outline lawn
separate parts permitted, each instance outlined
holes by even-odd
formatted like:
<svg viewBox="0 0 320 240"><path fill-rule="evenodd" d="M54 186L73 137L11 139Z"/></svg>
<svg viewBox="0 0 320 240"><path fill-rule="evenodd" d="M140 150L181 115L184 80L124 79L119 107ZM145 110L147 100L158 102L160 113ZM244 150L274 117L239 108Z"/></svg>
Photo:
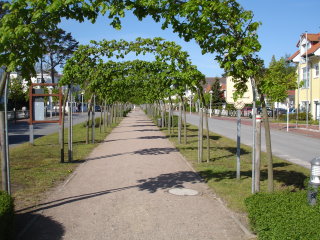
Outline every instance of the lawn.
<svg viewBox="0 0 320 240"><path fill-rule="evenodd" d="M203 162L199 164L197 160L197 139L198 133L197 127L188 124L187 132L188 138L188 144L179 144L177 137L177 128L170 139L182 154L193 166L219 197L233 210L240 213L245 213L246 211L244 200L251 195L252 165L252 154L251 147L245 145L241 145L241 180L236 180L236 142L220 135L210 132L210 161L206 163L206 138L204 138L204 143ZM309 170L274 156L273 158L274 180L275 191L281 191L285 190L294 191L303 189L305 180L309 177ZM266 154L262 152L261 159L261 192L267 192L267 167ZM167 136L169 135L167 129L163 129ZM204 129L204 136L207 135Z"/></svg>
<svg viewBox="0 0 320 240"><path fill-rule="evenodd" d="M53 134L35 139L34 144L25 143L10 149L11 182L12 194L15 200L16 210L27 206L36 205L45 195L48 190L65 180L88 155L98 144L102 142L105 138L117 124L115 124L100 133L99 128L95 128L95 144L85 144L86 129L83 123L80 124L75 125L73 129L73 161L68 163L67 158L68 147L67 142L67 131L65 131L65 163L60 163L60 146L58 140L58 133Z"/></svg>

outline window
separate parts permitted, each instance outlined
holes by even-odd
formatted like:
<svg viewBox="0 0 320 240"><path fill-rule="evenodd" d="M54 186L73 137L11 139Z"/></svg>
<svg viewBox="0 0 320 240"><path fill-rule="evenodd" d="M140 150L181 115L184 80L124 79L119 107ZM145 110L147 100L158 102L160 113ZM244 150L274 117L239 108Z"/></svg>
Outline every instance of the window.
<svg viewBox="0 0 320 240"><path fill-rule="evenodd" d="M317 64L315 64L315 76L318 77L319 77L319 63Z"/></svg>
<svg viewBox="0 0 320 240"><path fill-rule="evenodd" d="M37 78L37 83L41 83L41 78Z"/></svg>
<svg viewBox="0 0 320 240"><path fill-rule="evenodd" d="M309 67L308 70L308 75L307 73L307 69L305 66L303 69L302 67L302 71L303 77L302 75L303 84L303 88L309 88L309 76L310 78L309 73Z"/></svg>

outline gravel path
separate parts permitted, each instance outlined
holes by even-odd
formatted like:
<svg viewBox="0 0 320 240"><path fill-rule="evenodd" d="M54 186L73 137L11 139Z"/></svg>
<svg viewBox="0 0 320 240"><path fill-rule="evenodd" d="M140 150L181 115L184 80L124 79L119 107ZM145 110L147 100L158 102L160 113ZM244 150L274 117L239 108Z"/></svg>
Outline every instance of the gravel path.
<svg viewBox="0 0 320 240"><path fill-rule="evenodd" d="M94 239L98 240L109 239L115 240L130 239L153 240L220 239L247 239L252 237L246 230L214 195L198 177L180 154L158 129L145 115L141 110L136 109L106 138L105 142L99 145L88 158L63 185L59 186L43 204L39 205L37 209L30 212L35 217L26 230L20 233L20 239L72 239L83 240ZM200 192L195 196L182 196L174 195L167 192L173 188L188 188Z"/></svg>

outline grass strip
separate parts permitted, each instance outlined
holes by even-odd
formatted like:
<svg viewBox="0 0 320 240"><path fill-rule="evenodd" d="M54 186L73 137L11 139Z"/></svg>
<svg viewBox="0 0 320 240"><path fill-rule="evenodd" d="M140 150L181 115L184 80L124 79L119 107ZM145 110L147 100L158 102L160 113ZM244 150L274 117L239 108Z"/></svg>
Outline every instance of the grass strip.
<svg viewBox="0 0 320 240"><path fill-rule="evenodd" d="M84 162L85 159L94 148L105 139L105 138L117 124L113 124L112 126L107 128L105 132L100 133L99 128L95 128L95 144L85 144L86 129L83 123L73 126L73 162L68 162L67 151L68 153L67 140L67 131L65 131L65 141L66 145L65 150L65 163L60 163L60 147L58 139L58 133L56 133L35 139L34 144L25 143L10 149L11 182L13 195L15 202L16 209L20 209L24 207L37 204L44 196L45 192L65 180L75 169L80 163Z"/></svg>

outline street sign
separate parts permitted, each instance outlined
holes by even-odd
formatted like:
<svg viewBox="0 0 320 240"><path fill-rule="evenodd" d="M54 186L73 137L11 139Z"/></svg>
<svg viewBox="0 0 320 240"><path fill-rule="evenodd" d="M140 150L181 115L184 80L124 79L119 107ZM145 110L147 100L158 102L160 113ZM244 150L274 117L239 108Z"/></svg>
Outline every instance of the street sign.
<svg viewBox="0 0 320 240"><path fill-rule="evenodd" d="M245 105L246 104L251 104L253 101L253 95L251 81L249 78L246 84L247 86L247 90L243 95L241 98L239 98L235 101L233 97L234 92L236 92L236 90L234 86L233 78L229 76L226 80L226 89L227 87L226 94L226 102L230 104L234 104L234 107L237 109L242 109Z"/></svg>

